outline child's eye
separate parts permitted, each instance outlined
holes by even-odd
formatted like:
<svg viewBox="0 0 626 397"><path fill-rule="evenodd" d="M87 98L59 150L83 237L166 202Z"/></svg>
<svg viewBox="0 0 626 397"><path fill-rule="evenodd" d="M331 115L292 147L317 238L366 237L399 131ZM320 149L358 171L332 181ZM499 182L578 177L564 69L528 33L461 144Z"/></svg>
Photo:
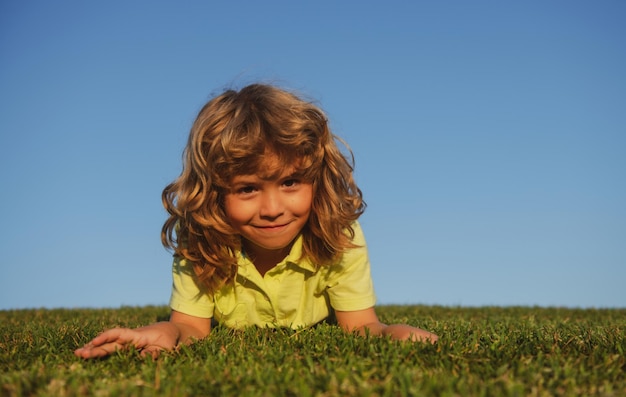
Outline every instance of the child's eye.
<svg viewBox="0 0 626 397"><path fill-rule="evenodd" d="M295 179L288 179L283 182L283 185L286 187L294 187L299 184L299 180Z"/></svg>
<svg viewBox="0 0 626 397"><path fill-rule="evenodd" d="M244 186L237 189L237 193L240 194L246 195L247 194L251 194L255 192L256 190L256 188L255 187L250 185L251 186Z"/></svg>

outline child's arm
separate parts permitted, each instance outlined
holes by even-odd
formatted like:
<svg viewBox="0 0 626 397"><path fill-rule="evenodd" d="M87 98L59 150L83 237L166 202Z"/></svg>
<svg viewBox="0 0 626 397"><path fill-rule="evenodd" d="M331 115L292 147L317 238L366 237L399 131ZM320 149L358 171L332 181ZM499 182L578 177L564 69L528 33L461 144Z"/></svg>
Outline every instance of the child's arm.
<svg viewBox="0 0 626 397"><path fill-rule="evenodd" d="M380 322L373 307L368 309L355 311L335 311L335 313L339 326L347 332L357 332L363 335L368 334L378 336L390 335L393 339L419 341L434 343L438 340L438 336L427 331L418 328L403 324L386 325Z"/></svg>
<svg viewBox="0 0 626 397"><path fill-rule="evenodd" d="M135 329L121 328L110 329L100 334L85 346L76 350L75 355L82 358L89 358L104 357L120 349L131 347L140 350L142 355L149 354L156 357L161 350L171 350L181 343L190 343L195 340L202 339L209 335L211 328L211 320L188 315L173 310L169 321L161 322Z"/></svg>

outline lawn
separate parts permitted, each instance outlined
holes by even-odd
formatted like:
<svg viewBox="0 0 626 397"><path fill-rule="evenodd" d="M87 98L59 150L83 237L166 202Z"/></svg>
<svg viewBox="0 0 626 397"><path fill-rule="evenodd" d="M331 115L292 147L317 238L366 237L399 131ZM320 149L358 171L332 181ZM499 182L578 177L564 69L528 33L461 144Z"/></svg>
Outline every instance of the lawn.
<svg viewBox="0 0 626 397"><path fill-rule="evenodd" d="M625 351L626 309L576 309L520 307L494 307L380 306L377 310L383 322L412 324L435 332L441 337L436 345L398 342L383 338L367 338L344 334L335 326L325 323L304 331L253 329L237 332L218 326L209 338L175 352L163 354L156 360L141 358L135 351L122 351L106 359L85 361L74 357L72 352L102 330L114 326L137 326L168 318L167 307L125 307L117 309L72 309L0 311L0 389L3 396L281 396L626 396L626 364Z"/></svg>

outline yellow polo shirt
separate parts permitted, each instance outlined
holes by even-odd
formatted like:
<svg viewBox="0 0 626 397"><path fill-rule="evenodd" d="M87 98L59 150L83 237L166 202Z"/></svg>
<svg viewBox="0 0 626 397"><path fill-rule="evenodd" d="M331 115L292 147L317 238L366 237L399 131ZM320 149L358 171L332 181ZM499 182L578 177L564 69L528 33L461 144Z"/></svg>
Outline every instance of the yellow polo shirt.
<svg viewBox="0 0 626 397"><path fill-rule="evenodd" d="M175 258L173 266L173 285L170 303L171 309L193 316L205 318L212 318L230 328L243 328L248 326L297 328L311 326L327 318L333 309L343 311L363 310L374 306L376 300L370 272L370 265L364 236L358 222L353 225L355 232L354 243L361 247L346 251L338 263L318 268L307 259L300 259L302 251L302 236L297 237L288 256L263 276L255 269L254 263L238 252L238 273L234 282L211 294L202 291L195 283L195 276L191 265L184 259Z"/></svg>

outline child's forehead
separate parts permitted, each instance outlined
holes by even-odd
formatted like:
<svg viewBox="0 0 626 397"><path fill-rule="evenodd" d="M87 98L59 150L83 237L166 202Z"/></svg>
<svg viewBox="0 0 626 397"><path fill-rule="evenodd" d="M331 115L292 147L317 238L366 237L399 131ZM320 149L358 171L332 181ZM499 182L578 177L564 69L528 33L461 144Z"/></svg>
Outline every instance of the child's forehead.
<svg viewBox="0 0 626 397"><path fill-rule="evenodd" d="M278 156L273 154L264 156L255 168L243 174L235 175L233 178L251 176L266 180L270 180L282 178L293 175L298 173L297 161L282 159Z"/></svg>

